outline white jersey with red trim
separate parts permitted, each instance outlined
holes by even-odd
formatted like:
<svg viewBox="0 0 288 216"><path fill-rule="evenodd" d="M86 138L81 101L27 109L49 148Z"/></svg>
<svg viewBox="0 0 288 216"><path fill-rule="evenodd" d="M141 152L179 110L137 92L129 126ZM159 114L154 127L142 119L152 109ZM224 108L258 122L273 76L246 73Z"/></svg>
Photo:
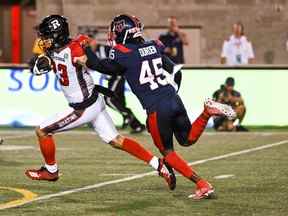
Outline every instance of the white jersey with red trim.
<svg viewBox="0 0 288 216"><path fill-rule="evenodd" d="M60 82L62 90L65 96L69 103L81 103L86 99L91 96L94 86L93 78L89 72L83 67L77 64L73 63L74 57L79 57L85 55L84 51L80 44L81 40L87 39L86 36L81 35L76 39L72 39L68 45L58 52L53 52L51 56L55 64L55 72Z"/></svg>

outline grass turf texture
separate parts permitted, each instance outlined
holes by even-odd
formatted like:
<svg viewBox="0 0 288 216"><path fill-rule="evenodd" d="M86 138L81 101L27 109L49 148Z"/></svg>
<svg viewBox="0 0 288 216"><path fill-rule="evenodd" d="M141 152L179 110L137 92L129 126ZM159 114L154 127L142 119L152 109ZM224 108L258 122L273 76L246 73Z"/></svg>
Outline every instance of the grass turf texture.
<svg viewBox="0 0 288 216"><path fill-rule="evenodd" d="M106 186L88 191L76 193L33 203L13 209L0 210L0 215L90 215L112 216L143 215L239 215L272 215L283 216L288 214L287 196L288 190L288 178L287 165L288 143L280 146L216 161L211 161L194 167L201 176L205 177L215 186L218 198L214 200L206 200L198 202L193 201L186 197L194 190L194 185L181 176L177 177L177 189L172 192L168 191L162 179L156 176L149 176L135 180ZM57 146L57 156L62 175L59 181L55 183L32 181L24 177L24 169L41 166L41 156L34 138L28 130L13 132L6 130L1 130L0 135L7 138L4 145L35 146L34 150L0 151L0 167L1 173L0 186L22 188L32 191L40 196L53 193L126 177L135 174L148 172L152 169L125 153L115 149L101 142L97 136L85 131L73 133L64 133L56 136ZM175 145L177 151L181 153L188 162L193 161L272 143L288 139L288 132L280 132L268 133L206 133L195 146L186 148ZM12 191L0 190L0 204L18 198L22 196ZM148 135L143 134L134 137L159 156L159 154ZM236 177L225 179L214 180L213 176L233 173ZM18 136L23 134L28 136L22 138Z"/></svg>

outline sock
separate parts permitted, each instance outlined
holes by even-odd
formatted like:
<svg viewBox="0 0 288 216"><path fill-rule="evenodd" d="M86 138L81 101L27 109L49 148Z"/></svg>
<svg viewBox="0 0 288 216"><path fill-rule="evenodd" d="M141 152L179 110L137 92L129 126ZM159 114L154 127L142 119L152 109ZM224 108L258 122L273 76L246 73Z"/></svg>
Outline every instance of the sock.
<svg viewBox="0 0 288 216"><path fill-rule="evenodd" d="M198 188L208 187L206 186L208 186L208 182L203 179L200 180L196 183Z"/></svg>
<svg viewBox="0 0 288 216"><path fill-rule="evenodd" d="M46 169L51 173L54 173L58 171L58 167L56 162L54 165L51 165L45 164Z"/></svg>
<svg viewBox="0 0 288 216"><path fill-rule="evenodd" d="M55 154L56 149L54 141L52 136L47 136L38 139L41 151L44 158L46 164L49 165L54 165L56 163Z"/></svg>
<svg viewBox="0 0 288 216"><path fill-rule="evenodd" d="M188 141L192 143L195 143L199 138L205 129L207 124L210 117L208 113L205 112L205 109L200 115L193 123L190 130L188 137Z"/></svg>
<svg viewBox="0 0 288 216"><path fill-rule="evenodd" d="M191 180L196 183L197 182L201 179L200 178L187 163L187 162L180 157L175 151L168 153L164 158L167 163L177 171L190 180Z"/></svg>
<svg viewBox="0 0 288 216"><path fill-rule="evenodd" d="M122 145L122 150L123 150L136 157L141 160L147 162L145 163L149 163L153 157L152 153L151 153L148 151L138 143L135 141L129 138L125 138Z"/></svg>
<svg viewBox="0 0 288 216"><path fill-rule="evenodd" d="M149 165L155 169L156 170L158 170L159 164L159 158L158 158L155 156L153 156L149 163Z"/></svg>

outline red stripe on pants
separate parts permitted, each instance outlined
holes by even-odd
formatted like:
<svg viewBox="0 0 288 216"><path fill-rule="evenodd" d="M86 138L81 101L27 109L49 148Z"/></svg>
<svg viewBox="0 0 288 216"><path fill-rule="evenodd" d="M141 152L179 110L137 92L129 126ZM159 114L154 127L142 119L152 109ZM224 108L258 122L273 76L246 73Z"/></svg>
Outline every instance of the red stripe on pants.
<svg viewBox="0 0 288 216"><path fill-rule="evenodd" d="M149 115L148 120L148 124L150 133L152 136L154 143L161 152L162 152L166 149L165 148L162 141L160 133L158 126L157 119L157 114L158 113L154 112L150 114Z"/></svg>
<svg viewBox="0 0 288 216"><path fill-rule="evenodd" d="M21 10L20 5L13 5L11 8L11 46L12 44L11 53L11 57L12 63L20 63L21 51Z"/></svg>

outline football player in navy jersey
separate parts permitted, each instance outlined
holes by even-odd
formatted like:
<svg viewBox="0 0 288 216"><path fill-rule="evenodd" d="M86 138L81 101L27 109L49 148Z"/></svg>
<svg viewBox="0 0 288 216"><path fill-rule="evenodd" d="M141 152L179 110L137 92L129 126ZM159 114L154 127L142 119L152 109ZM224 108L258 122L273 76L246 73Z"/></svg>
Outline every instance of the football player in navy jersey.
<svg viewBox="0 0 288 216"><path fill-rule="evenodd" d="M108 89L114 92L115 97L109 97L105 96L105 101L108 106L118 112L122 116L123 120L122 129L128 128L128 125L131 129L130 133L134 134L135 133L139 133L143 132L146 128L137 118L130 108L127 106L125 92L125 84L126 82L124 76L119 76L116 74L109 76L105 76L108 82ZM96 43L95 46L95 52L98 58L101 59L108 58L110 49L111 49L111 46L106 44L100 43ZM93 36L95 35L88 36L92 38L95 37Z"/></svg>
<svg viewBox="0 0 288 216"><path fill-rule="evenodd" d="M92 51L90 47L84 44L86 56L83 58L75 59L80 63L84 64L89 68L96 70L103 73L114 73L124 75L130 86L132 91L138 98L148 115L147 122L147 128L151 135L156 146L164 156L165 162L184 176L196 184L196 192L189 196L196 199L210 198L214 193L214 188L205 180L197 175L196 173L180 155L174 151L173 144L173 134L181 146L190 146L196 142L204 130L210 117L214 115L224 115L230 118L235 116L233 109L229 106L209 100L205 101L204 106L204 110L198 118L191 124L184 106L176 91L180 88L181 78L181 72L177 66L168 57L163 54L164 47L161 42L153 40L145 41L142 36L143 25L135 16L123 15L119 15L113 19L110 28L109 39L116 43L111 50L108 59L99 60Z"/></svg>

